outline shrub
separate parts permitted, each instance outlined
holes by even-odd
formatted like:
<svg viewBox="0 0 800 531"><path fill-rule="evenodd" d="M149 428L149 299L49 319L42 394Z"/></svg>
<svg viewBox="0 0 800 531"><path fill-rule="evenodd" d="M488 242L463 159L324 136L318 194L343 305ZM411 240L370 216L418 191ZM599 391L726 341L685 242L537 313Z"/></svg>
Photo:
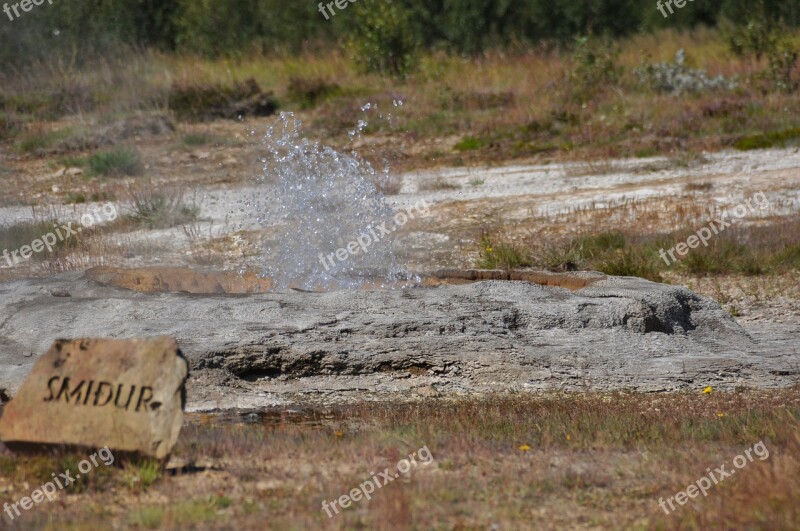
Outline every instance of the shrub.
<svg viewBox="0 0 800 531"><path fill-rule="evenodd" d="M577 44L572 58L573 64L568 76L566 93L571 100L581 103L588 101L598 94L599 90L611 88L617 84L623 72L623 68L617 65L619 50L609 39L598 39L590 37L580 37L575 40Z"/></svg>
<svg viewBox="0 0 800 531"><path fill-rule="evenodd" d="M329 82L323 79L315 78L311 79L298 77L291 77L288 89L288 94L290 98L299 104L302 109L310 109L316 106L324 100L337 95L341 93L341 88L338 84Z"/></svg>
<svg viewBox="0 0 800 531"><path fill-rule="evenodd" d="M676 54L674 61L670 63L648 64L636 70L640 84L658 92L676 95L687 93L697 93L718 90L734 90L738 84L734 81L729 81L722 75L710 78L705 70L689 68L685 63L686 59L684 50L680 49Z"/></svg>
<svg viewBox="0 0 800 531"><path fill-rule="evenodd" d="M797 67L800 56L800 51L796 45L787 38L781 41L768 51L768 69L765 75L766 79L770 82L775 90L789 94L794 93L800 86L800 80L795 78L795 71Z"/></svg>
<svg viewBox="0 0 800 531"><path fill-rule="evenodd" d="M219 118L239 119L244 116L269 116L275 113L279 106L277 100L269 93L264 93L256 81L251 78L242 83L237 83L231 86L215 85L173 85L169 95L169 107L179 119L195 121Z"/></svg>
<svg viewBox="0 0 800 531"><path fill-rule="evenodd" d="M351 29L352 35L348 44L356 64L364 72L391 76L400 79L406 79L417 66L419 50L419 42L412 25L408 10L393 0L385 0L373 1L364 0L352 6L354 24Z"/></svg>
<svg viewBox="0 0 800 531"><path fill-rule="evenodd" d="M144 171L144 166L137 151L126 148L116 148L109 151L93 155L89 159L88 164L90 173L94 175L111 176L135 176L140 174Z"/></svg>
<svg viewBox="0 0 800 531"><path fill-rule="evenodd" d="M794 41L794 34L787 30L781 20L777 20L765 9L762 2L762 9L751 15L747 24L728 31L727 39L730 50L735 54L741 56L753 55L758 61L766 55L768 66L766 71L762 72L759 77L768 83L768 89L792 94L800 88L800 80L795 79L795 73L800 57L800 51Z"/></svg>

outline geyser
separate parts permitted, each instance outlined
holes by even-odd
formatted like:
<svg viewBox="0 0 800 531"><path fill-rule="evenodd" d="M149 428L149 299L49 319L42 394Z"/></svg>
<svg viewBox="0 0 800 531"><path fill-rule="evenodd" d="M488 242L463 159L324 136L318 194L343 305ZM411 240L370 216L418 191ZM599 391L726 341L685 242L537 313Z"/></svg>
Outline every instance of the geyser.
<svg viewBox="0 0 800 531"><path fill-rule="evenodd" d="M385 287L413 284L417 278L404 273L396 260L391 237L380 239L343 259L341 253L333 260L324 260L365 235L382 233L381 227L394 222L395 211L387 204L378 186L382 177L371 164L355 153L345 154L302 137L301 124L292 113L282 113L277 121L268 129L262 143L267 155L263 159L263 173L256 177L257 194L245 203L245 208L253 220L265 230L267 237L264 253L259 264L262 276L271 278L275 289L298 288L316 291L359 288L368 279L371 284L380 279ZM363 129L363 120L358 126Z"/></svg>

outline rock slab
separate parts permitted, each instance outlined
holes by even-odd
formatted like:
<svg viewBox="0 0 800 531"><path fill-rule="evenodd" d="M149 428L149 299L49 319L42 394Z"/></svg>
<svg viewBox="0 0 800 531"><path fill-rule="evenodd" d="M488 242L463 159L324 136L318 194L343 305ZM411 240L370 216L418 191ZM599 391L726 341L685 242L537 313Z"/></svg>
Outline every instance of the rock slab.
<svg viewBox="0 0 800 531"><path fill-rule="evenodd" d="M788 387L800 381L800 328L783 325L770 328L744 329L714 301L700 296L683 287L658 284L635 278L589 275L590 285L562 287L519 280L484 280L440 287L307 293L292 290L249 295L174 293L143 293L102 284L76 271L50 277L0 284L0 385L13 394L30 371L39 352L44 352L60 332L53 323L75 336L138 337L157 335L175 336L193 371L187 386L189 410L273 407L412 396L460 395L487 392L615 390L660 391L719 389Z"/></svg>
<svg viewBox="0 0 800 531"><path fill-rule="evenodd" d="M166 459L176 442L182 425L185 402L185 383L188 376L188 365L173 338L163 336L155 338L123 340L99 339L56 340L48 352L37 360L31 373L6 407L0 420L0 439L9 446L42 445L62 445L95 448L107 447L115 451L133 453L159 459Z"/></svg>

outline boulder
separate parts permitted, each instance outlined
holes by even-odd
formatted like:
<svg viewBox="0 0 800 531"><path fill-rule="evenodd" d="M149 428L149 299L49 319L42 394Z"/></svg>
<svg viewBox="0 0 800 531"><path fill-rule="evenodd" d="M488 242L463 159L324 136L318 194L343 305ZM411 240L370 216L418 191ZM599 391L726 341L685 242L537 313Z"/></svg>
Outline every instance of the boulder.
<svg viewBox="0 0 800 531"><path fill-rule="evenodd" d="M93 448L107 447L116 452L130 453L161 459L166 458L176 442L182 425L188 366L173 337L123 340L97 339L56 340L48 352L38 359L28 377L5 409L0 420L0 439L11 448L42 445L75 446Z"/></svg>

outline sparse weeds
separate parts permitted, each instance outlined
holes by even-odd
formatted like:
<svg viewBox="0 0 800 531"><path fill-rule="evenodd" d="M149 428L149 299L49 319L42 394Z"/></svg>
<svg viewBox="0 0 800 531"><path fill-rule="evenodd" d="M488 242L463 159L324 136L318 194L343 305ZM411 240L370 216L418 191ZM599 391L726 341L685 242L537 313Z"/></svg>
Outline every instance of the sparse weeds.
<svg viewBox="0 0 800 531"><path fill-rule="evenodd" d="M212 138L210 135L203 133L186 133L181 139L182 143L186 146L192 148L205 146L212 142Z"/></svg>
<svg viewBox="0 0 800 531"><path fill-rule="evenodd" d="M73 132L69 128L55 131L51 131L34 128L20 134L17 139L16 148L18 152L25 154L40 155L54 147L57 142L68 137Z"/></svg>
<svg viewBox="0 0 800 531"><path fill-rule="evenodd" d="M401 192L404 182L404 178L402 174L396 173L389 173L384 175L379 179L375 179L375 185L377 190L381 193L387 196L397 195Z"/></svg>
<svg viewBox="0 0 800 531"><path fill-rule="evenodd" d="M686 192L707 192L711 191L714 187L713 183L709 182L690 182L683 186Z"/></svg>
<svg viewBox="0 0 800 531"><path fill-rule="evenodd" d="M418 191L431 191L435 192L440 191L451 191L460 189L460 186L441 177L423 179L418 185Z"/></svg>
<svg viewBox="0 0 800 531"><path fill-rule="evenodd" d="M130 212L126 215L126 219L134 223L153 229L167 228L195 221L199 214L199 207L193 202L185 202L185 192L177 187L164 187L156 186L150 179L144 182L131 184L127 192L130 203Z"/></svg>

